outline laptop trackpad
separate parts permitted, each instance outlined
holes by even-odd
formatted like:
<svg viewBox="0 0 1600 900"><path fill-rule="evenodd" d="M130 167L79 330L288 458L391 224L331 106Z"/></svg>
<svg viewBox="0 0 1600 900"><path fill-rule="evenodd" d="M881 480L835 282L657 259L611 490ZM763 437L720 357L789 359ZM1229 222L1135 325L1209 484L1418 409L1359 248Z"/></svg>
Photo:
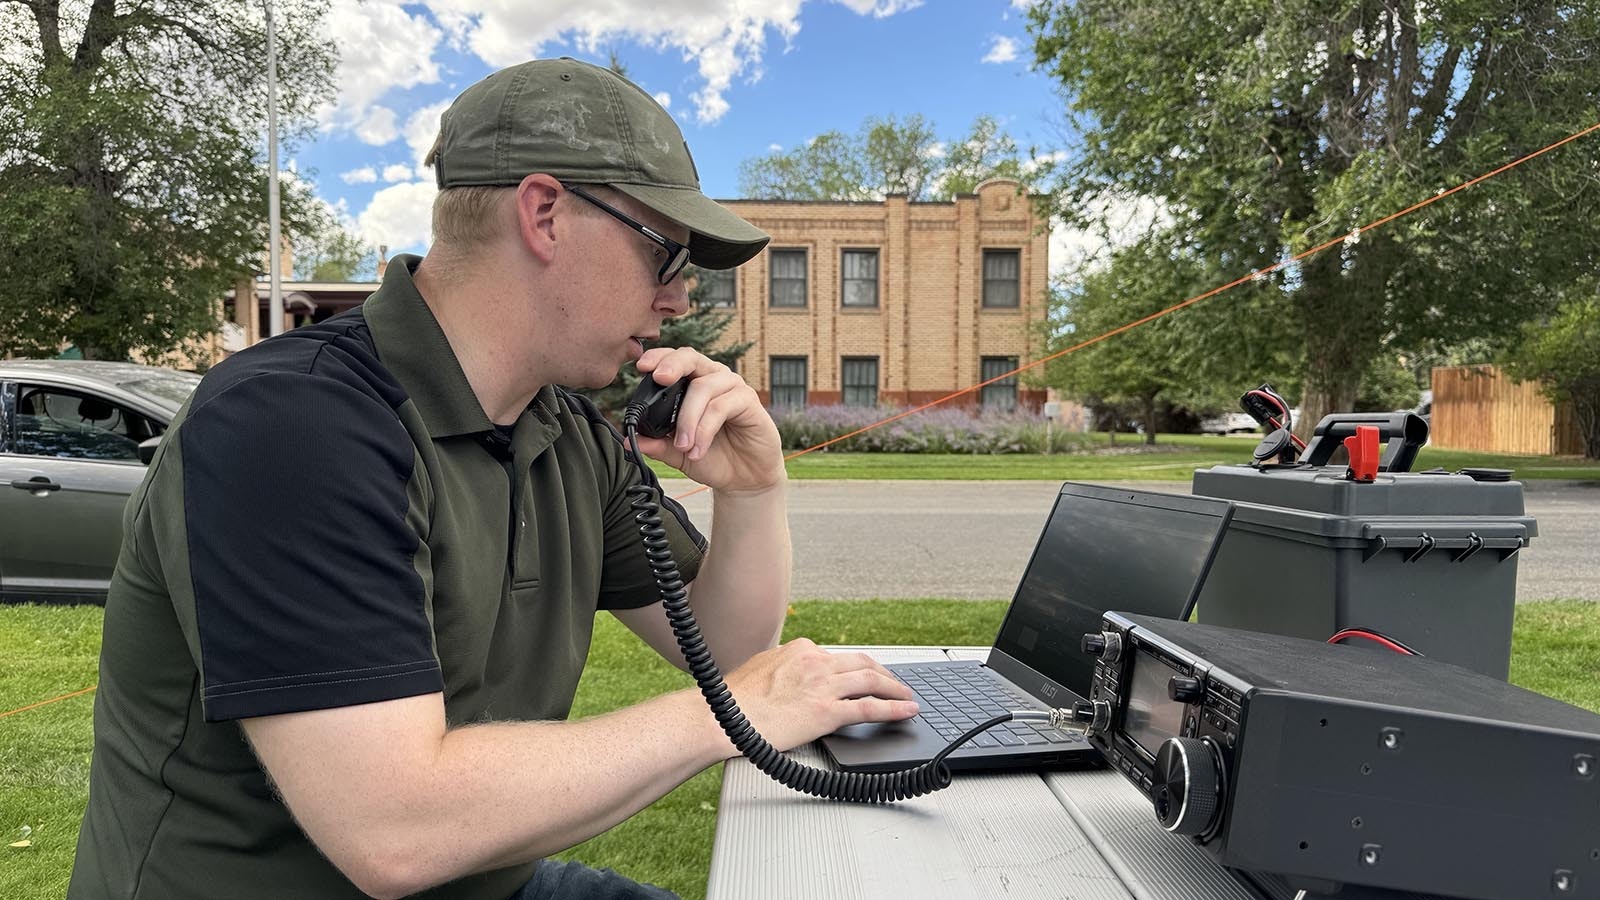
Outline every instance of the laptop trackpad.
<svg viewBox="0 0 1600 900"><path fill-rule="evenodd" d="M920 717L889 723L863 723L842 727L827 737L832 741L837 742L840 747L858 744L870 744L874 756L899 757L901 751L909 752L920 743L939 741L939 747L944 744L930 725L923 721Z"/></svg>

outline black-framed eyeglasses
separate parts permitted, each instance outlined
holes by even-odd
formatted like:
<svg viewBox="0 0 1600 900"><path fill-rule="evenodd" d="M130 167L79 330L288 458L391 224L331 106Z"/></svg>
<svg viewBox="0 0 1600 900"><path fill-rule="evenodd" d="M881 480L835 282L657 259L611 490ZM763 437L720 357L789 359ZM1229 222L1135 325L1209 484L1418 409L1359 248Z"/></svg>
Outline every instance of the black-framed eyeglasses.
<svg viewBox="0 0 1600 900"><path fill-rule="evenodd" d="M664 236L596 197L577 184L562 183L566 189L612 216L642 235L665 251L665 259L657 274L658 284L665 285L669 283L687 266L690 259L690 247Z"/></svg>

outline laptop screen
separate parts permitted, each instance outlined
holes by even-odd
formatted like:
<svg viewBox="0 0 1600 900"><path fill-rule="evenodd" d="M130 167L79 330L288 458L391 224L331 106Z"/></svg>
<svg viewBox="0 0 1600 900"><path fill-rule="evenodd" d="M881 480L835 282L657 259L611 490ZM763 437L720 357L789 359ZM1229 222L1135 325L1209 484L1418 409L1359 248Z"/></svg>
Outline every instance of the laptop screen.
<svg viewBox="0 0 1600 900"><path fill-rule="evenodd" d="M995 648L1084 697L1090 689L1094 660L1079 648L1084 633L1099 632L1103 612L1113 610L1176 619L1187 617L1215 551L1218 537L1231 516L1232 504L1226 500L1066 483L1062 488L995 641Z"/></svg>

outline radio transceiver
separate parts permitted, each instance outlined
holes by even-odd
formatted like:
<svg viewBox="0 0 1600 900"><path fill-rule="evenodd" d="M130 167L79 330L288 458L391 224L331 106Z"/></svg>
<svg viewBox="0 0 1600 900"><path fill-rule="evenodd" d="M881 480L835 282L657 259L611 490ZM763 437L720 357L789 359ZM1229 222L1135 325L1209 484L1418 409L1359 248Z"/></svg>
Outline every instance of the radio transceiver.
<svg viewBox="0 0 1600 900"><path fill-rule="evenodd" d="M1346 884L1487 900L1600 900L1600 715L1453 665L1384 651L1108 611L1101 632L1083 637L1084 650L1097 658L1090 697L1077 711L1093 745L1152 801L1157 819L1168 831L1192 837L1226 867L1275 875L1308 893L1334 893Z"/></svg>

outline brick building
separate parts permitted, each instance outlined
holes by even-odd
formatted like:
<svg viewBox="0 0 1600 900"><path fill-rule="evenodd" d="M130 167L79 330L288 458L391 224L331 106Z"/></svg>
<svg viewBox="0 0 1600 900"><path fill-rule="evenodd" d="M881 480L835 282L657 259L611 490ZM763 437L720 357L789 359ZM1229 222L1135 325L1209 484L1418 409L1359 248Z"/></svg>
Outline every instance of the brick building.
<svg viewBox="0 0 1600 900"><path fill-rule="evenodd" d="M810 404L913 405L928 402L1038 359L1047 300L1048 234L1018 182L996 178L949 202L910 202L898 195L879 202L722 201L773 237L767 251L713 283L710 304L731 307L735 317L725 333L728 342L753 342L738 368L767 402L782 405ZM1025 389L1014 376L951 402L967 406L1039 408L1045 392Z"/></svg>
<svg viewBox="0 0 1600 900"><path fill-rule="evenodd" d="M996 178L949 202L910 202L898 195L881 202L803 202L736 200L722 202L773 236L769 249L730 273L713 273L709 305L728 307L735 315L724 336L729 343L753 342L738 368L769 404L917 405L1013 370L1038 358L1047 299L1048 234L1018 182ZM360 303L377 283L309 283L284 281L287 327L321 319ZM231 350L267 336L268 288L264 281L243 281L235 293L256 295L255 309L233 305ZM1013 377L951 401L957 405L1039 409L1045 391L1026 389Z"/></svg>

